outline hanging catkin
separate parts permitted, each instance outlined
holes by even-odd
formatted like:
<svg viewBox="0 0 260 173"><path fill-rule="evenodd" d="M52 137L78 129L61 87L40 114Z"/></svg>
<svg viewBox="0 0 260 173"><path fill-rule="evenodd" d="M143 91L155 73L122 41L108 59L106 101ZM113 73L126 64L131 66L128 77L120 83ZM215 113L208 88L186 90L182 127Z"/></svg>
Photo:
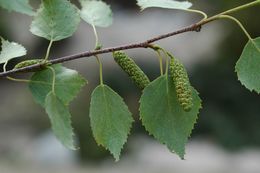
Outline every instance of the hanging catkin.
<svg viewBox="0 0 260 173"><path fill-rule="evenodd" d="M178 100L184 111L188 112L189 111L190 111L193 105L192 95L191 86L190 84L188 75L186 70L182 63L178 60L172 57L170 61L170 75L172 78L174 82Z"/></svg>
<svg viewBox="0 0 260 173"><path fill-rule="evenodd" d="M117 63L129 76L132 80L140 89L144 89L150 82L149 78L146 75L138 66L127 54L121 51L116 51L118 52L113 52L113 55L114 59Z"/></svg>

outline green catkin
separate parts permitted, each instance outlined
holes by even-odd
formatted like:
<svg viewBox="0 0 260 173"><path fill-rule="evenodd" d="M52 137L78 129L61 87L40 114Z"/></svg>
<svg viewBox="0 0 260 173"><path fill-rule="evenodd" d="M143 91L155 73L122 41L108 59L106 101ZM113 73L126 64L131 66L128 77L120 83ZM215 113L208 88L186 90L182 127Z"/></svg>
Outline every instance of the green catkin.
<svg viewBox="0 0 260 173"><path fill-rule="evenodd" d="M121 51L115 51L117 52L113 52L113 55L114 59L117 63L129 76L132 80L140 89L144 89L150 82L149 78L146 75L137 65L127 54Z"/></svg>
<svg viewBox="0 0 260 173"><path fill-rule="evenodd" d="M30 60L26 60L19 63L15 65L14 69L18 69L33 65L37 64L41 64L42 62L42 66L35 69L30 70L30 69L24 72L33 72L37 71L41 69L44 69L46 65L47 66L51 64L49 62L42 59L32 59Z"/></svg>
<svg viewBox="0 0 260 173"><path fill-rule="evenodd" d="M192 95L191 86L190 84L188 75L186 70L182 63L176 59L172 57L171 56L170 65L170 75L172 78L174 82L177 96L178 100L184 111L189 112L191 109L193 105Z"/></svg>
<svg viewBox="0 0 260 173"><path fill-rule="evenodd" d="M18 69L29 66L37 64L43 62L43 60L39 59L33 59L31 60L26 60L19 63L15 65L14 69Z"/></svg>

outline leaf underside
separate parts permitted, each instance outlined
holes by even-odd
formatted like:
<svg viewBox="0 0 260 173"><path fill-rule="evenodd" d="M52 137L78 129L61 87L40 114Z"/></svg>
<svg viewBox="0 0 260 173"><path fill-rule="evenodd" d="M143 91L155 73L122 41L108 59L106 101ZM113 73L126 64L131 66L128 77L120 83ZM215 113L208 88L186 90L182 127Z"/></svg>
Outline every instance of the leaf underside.
<svg viewBox="0 0 260 173"><path fill-rule="evenodd" d="M64 39L71 36L76 30L80 21L80 16L79 11L76 6L72 4L67 0L43 0L41 5L37 12L31 25L30 30L33 34L44 38L48 40L56 41Z"/></svg>
<svg viewBox="0 0 260 173"><path fill-rule="evenodd" d="M183 1L179 2L181 1L169 0L137 0L137 4L141 9L142 10L146 9L147 8L155 7L171 9L178 9L182 10L189 9L192 5L193 4L187 1Z"/></svg>
<svg viewBox="0 0 260 173"><path fill-rule="evenodd" d="M29 3L29 0L0 0L0 6L10 11L14 11L18 12L32 16L36 14L35 13Z"/></svg>
<svg viewBox="0 0 260 173"><path fill-rule="evenodd" d="M102 1L92 0L93 1L85 0L80 0L81 6L82 6L81 13L81 18L85 21L91 25L101 27L107 27L111 25L113 21L112 14L112 12L109 5Z"/></svg>
<svg viewBox="0 0 260 173"><path fill-rule="evenodd" d="M2 49L0 53L0 64L5 63L14 58L20 57L26 55L26 50L23 46L19 44L14 42L10 42L1 38L0 41L1 39L2 46L1 44L1 49Z"/></svg>

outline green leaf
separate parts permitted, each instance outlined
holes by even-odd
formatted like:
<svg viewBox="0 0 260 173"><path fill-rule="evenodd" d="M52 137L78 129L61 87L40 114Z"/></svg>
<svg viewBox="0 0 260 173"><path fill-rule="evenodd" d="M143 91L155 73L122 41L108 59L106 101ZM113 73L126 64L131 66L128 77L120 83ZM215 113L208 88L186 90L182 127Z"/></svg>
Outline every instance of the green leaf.
<svg viewBox="0 0 260 173"><path fill-rule="evenodd" d="M98 144L103 146L111 152L116 160L117 162L119 159L120 153L123 146L127 139L127 137L130 132L131 125L133 121L131 114L128 109L123 100L119 95L106 85L99 85L93 92L91 97L90 112L90 121L93 133L95 139Z"/></svg>
<svg viewBox="0 0 260 173"><path fill-rule="evenodd" d="M46 108L46 112L48 115L50 119L53 131L56 136L66 148L72 149L74 150L75 149L73 139L73 135L74 135L72 126L71 125L71 119L70 121L71 116L67 106L65 106L61 100L52 92L50 92L47 96L45 102Z"/></svg>
<svg viewBox="0 0 260 173"><path fill-rule="evenodd" d="M31 25L30 31L35 35L42 37L43 37L48 40L56 41L64 39L71 36L76 30L80 21L80 16L79 11L76 6L72 4L67 0L43 0L41 6L37 11L37 13Z"/></svg>
<svg viewBox="0 0 260 173"><path fill-rule="evenodd" d="M249 41L246 45L241 56L236 65L235 70L237 72L238 78L245 87L251 91L256 91L259 95L260 91L260 37L250 41L249 39Z"/></svg>
<svg viewBox="0 0 260 173"><path fill-rule="evenodd" d="M35 15L35 12L34 12L32 7L30 5L28 0L0 0L0 6L10 11L14 11L18 12L32 16Z"/></svg>
<svg viewBox="0 0 260 173"><path fill-rule="evenodd" d="M140 6L141 10L143 10L147 8L154 7L164 8L171 9L178 9L182 10L189 9L192 5L193 4L187 1L183 1L181 2L173 0L137 0L137 5Z"/></svg>
<svg viewBox="0 0 260 173"><path fill-rule="evenodd" d="M5 63L14 58L19 57L26 55L26 50L23 46L19 44L14 42L10 42L1 38L2 45L1 48L2 49L0 53L0 64Z"/></svg>
<svg viewBox="0 0 260 173"><path fill-rule="evenodd" d="M190 134L196 122L199 111L201 107L201 101L196 91L192 87L193 107L189 112L185 112L179 103L176 94L174 83L172 79L162 76L148 85L143 91L142 96L140 100L140 114L142 122L148 132L151 134L163 144L166 144L170 151L174 152L179 155L183 160L185 151L185 145Z"/></svg>
<svg viewBox="0 0 260 173"><path fill-rule="evenodd" d="M105 2L96 0L80 0L81 6L82 6L81 13L81 18L85 21L91 25L97 26L100 27L107 27L111 25L113 21L112 14L112 12L109 5L108 6Z"/></svg>
<svg viewBox="0 0 260 173"><path fill-rule="evenodd" d="M55 71L56 75L55 90L55 92L58 98L66 105L68 105L70 101L72 101L74 98L79 92L83 86L87 83L85 79L81 76L79 75L77 71L66 68L60 65L55 65L51 67L53 67ZM45 69L45 70L34 73L29 84L29 87L32 94L36 102L40 104L40 105L44 107L45 103L45 99L47 95L52 89L52 83L53 75L51 70L49 69Z"/></svg>

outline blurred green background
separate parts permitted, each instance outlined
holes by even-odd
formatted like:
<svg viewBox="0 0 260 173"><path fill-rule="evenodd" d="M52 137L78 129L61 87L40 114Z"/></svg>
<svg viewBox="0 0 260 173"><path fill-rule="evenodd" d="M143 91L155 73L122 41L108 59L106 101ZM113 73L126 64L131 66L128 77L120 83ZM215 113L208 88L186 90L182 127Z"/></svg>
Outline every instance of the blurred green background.
<svg viewBox="0 0 260 173"><path fill-rule="evenodd" d="M185 37L179 36L177 42L173 37L159 43L176 51L178 56L190 50L184 45L206 44L208 40L219 38L216 47L210 47L215 50L211 53L200 54L200 58L193 57L193 52L185 54L186 58L184 62L187 65L192 84L198 90L203 101L203 106L191 140L198 139L205 139L222 146L229 151L234 151L238 152L246 148L260 146L260 96L255 93L249 91L240 84L234 71L234 67L248 39L233 21L215 21L217 27L212 29L210 24L202 28L201 33L192 33ZM113 7L115 18L115 26L110 29L99 29L101 40L105 42L105 47L128 43L133 40L123 40L116 31L131 35L136 34L140 41L161 33L163 28L171 29L175 24L184 26L197 21L199 16L178 11L160 10L151 10L140 15L139 10L134 1L126 1L112 0L107 2ZM0 106L1 110L0 121L1 136L0 147L0 157L9 157L13 152L8 150L8 146L12 149L7 141L13 142L8 132L22 132L30 134L31 140L49 129L49 121L43 110L33 101L27 88L26 84L17 84L0 78L0 89L1 93ZM64 64L78 71L89 80L89 84L80 94L73 103L71 107L73 118L73 125L78 138L80 149L76 156L81 163L96 163L109 157L109 153L102 148L97 146L92 136L89 124L88 109L91 92L98 83L98 66L93 58L85 60L80 60ZM28 58L40 57L44 55L49 42L31 35L28 30L31 18L17 13L10 13L0 8L0 35L9 40L16 41L28 47ZM127 77L111 60L110 55L104 55L105 82L120 94L125 100L134 115L136 121L132 130L132 136L139 134L147 135L139 120L138 109L138 100L141 93L131 82ZM94 40L91 28L85 24L82 24L76 36L54 44L51 57L58 57L93 48ZM195 9L200 9L211 15L251 1L245 0L221 0L215 1L198 0L193 1ZM253 38L260 35L259 11L260 5L234 14L245 26ZM137 62L149 76L152 80L158 76L158 66L155 55L144 50L133 50L128 53L135 57ZM165 24L152 28L146 28L145 19L135 22L134 17L148 16L153 13L158 14L156 19L160 19L160 14ZM206 30L211 30L200 44L197 40ZM15 59L9 65L10 70L20 60ZM131 146L127 145L123 153L131 153ZM118 24L117 19L125 22L125 24ZM141 35L141 33L152 33L152 35ZM20 77L29 77L29 75L16 75ZM175 19L179 21L186 20L186 22L174 22ZM132 22L127 23L130 17ZM34 2L35 8L38 2ZM154 20L155 26L158 21ZM134 28L135 24L140 26ZM202 48L208 49L206 45ZM124 26L123 29L117 26ZM143 56L142 52L146 52Z"/></svg>

